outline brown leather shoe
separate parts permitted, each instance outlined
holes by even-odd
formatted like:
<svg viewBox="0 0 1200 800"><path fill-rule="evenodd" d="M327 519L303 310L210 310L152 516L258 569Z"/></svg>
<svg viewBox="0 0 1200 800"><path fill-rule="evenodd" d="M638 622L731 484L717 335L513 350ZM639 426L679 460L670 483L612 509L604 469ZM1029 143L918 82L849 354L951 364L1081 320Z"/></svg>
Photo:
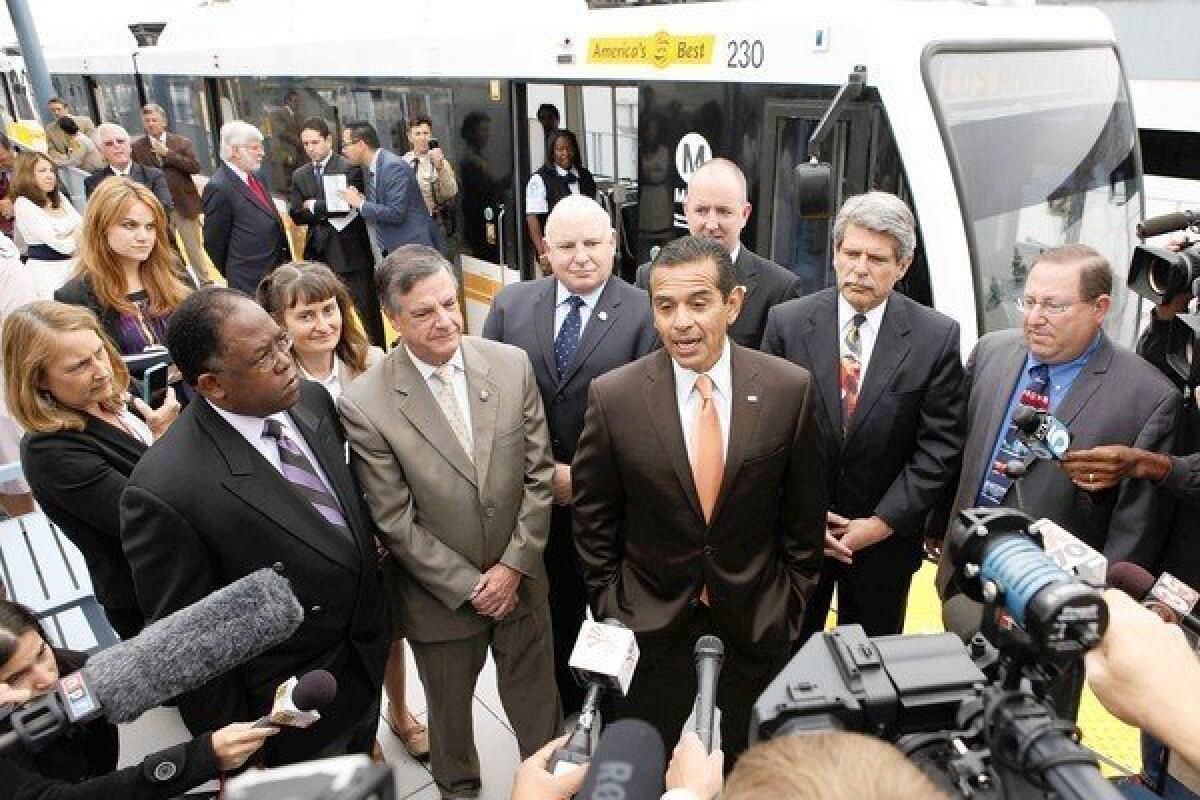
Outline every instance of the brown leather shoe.
<svg viewBox="0 0 1200 800"><path fill-rule="evenodd" d="M430 752L428 730L412 714L408 714L408 724L402 727L395 721L389 713L385 718L389 728L395 737L401 741L409 755L415 759L421 761L428 760Z"/></svg>

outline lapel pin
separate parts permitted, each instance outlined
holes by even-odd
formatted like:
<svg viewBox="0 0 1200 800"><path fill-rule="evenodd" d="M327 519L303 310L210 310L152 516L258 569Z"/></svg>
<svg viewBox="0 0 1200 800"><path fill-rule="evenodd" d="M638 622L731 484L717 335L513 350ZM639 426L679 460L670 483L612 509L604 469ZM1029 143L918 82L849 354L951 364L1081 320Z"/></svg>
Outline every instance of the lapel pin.
<svg viewBox="0 0 1200 800"><path fill-rule="evenodd" d="M489 399L490 395L489 391L486 389L482 389L480 392L480 400L485 402Z"/></svg>
<svg viewBox="0 0 1200 800"><path fill-rule="evenodd" d="M606 311L599 311L597 315L601 321L607 321L608 315Z"/></svg>
<svg viewBox="0 0 1200 800"><path fill-rule="evenodd" d="M758 401L758 396L756 395L748 395L747 397L747 401L751 403L757 403Z"/></svg>

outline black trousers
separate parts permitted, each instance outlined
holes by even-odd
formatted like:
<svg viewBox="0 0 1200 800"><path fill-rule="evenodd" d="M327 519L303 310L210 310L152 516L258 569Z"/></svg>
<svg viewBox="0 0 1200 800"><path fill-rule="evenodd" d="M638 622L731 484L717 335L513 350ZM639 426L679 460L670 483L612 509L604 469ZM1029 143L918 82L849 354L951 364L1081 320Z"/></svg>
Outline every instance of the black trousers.
<svg viewBox="0 0 1200 800"><path fill-rule="evenodd" d="M568 715L580 710L586 692L575 679L569 668L569 660L585 616L587 597L572 536L572 510L570 506L554 505L552 509L552 517L549 538L543 555L547 571L554 651L555 678L564 713Z"/></svg>
<svg viewBox="0 0 1200 800"><path fill-rule="evenodd" d="M906 565L897 562L881 563L882 559L865 556L869 551L861 551L854 555L864 562L849 566L828 557L824 560L818 585L808 602L798 646L807 641L811 635L824 629L835 586L838 590L838 625L860 624L869 637L902 633L907 600L913 574Z"/></svg>
<svg viewBox="0 0 1200 800"><path fill-rule="evenodd" d="M728 640L714 625L708 608L696 602L687 613L687 617L670 633L660 637L638 636L640 657L628 695L615 704L616 718L640 718L656 728L663 740L668 757L681 735L683 725L693 710L697 688L694 651L695 640L706 634L716 635L725 641L725 655L718 682L717 705L721 712L721 743L727 772L747 746L752 707L766 687L787 664L789 652L785 651L775 654L747 654L731 647Z"/></svg>
<svg viewBox="0 0 1200 800"><path fill-rule="evenodd" d="M387 348L380 304L375 283L374 268L367 268L351 272L337 273L347 288L365 332L371 344L381 348Z"/></svg>

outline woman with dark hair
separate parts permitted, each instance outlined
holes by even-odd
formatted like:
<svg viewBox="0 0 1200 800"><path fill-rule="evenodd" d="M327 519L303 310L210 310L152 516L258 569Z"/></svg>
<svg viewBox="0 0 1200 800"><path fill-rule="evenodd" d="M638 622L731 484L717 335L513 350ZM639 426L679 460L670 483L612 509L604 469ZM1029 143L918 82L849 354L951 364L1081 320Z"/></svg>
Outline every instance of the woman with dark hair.
<svg viewBox="0 0 1200 800"><path fill-rule="evenodd" d="M48 300L70 275L74 267L80 216L61 191L55 164L44 154L32 151L23 151L17 155L13 179L7 195L13 200L14 229L26 246L26 266L31 272L40 298Z"/></svg>
<svg viewBox="0 0 1200 800"><path fill-rule="evenodd" d="M33 800L45 798L152 800L175 797L244 764L278 728L254 728L252 723L237 723L147 757L139 764L118 770L118 728L101 717L70 730L34 755L19 747L0 756L0 783L5 797ZM29 697L38 697L53 690L59 677L84 667L86 654L51 647L32 612L20 605L0 599L0 702L22 702Z"/></svg>
<svg viewBox="0 0 1200 800"><path fill-rule="evenodd" d="M303 377L323 385L336 402L342 390L360 374L383 358L383 351L371 345L353 316L353 304L346 287L326 265L313 262L295 262L278 267L260 282L257 292L257 301L288 334L292 341L292 354Z"/></svg>
<svg viewBox="0 0 1200 800"><path fill-rule="evenodd" d="M578 194L597 199L597 187L593 176L581 163L580 150L575 135L569 130L561 129L550 134L547 140L545 164L530 178L526 188L526 220L529 233L537 253L537 260L544 273L548 273L550 262L544 238L544 230L547 217L559 200L570 194Z"/></svg>
<svg viewBox="0 0 1200 800"><path fill-rule="evenodd" d="M147 448L162 434L179 413L179 404L170 388L162 405L153 411L139 398L129 410L129 371L93 315L82 307L41 300L16 309L5 319L2 330L4 379L7 407L12 418L27 431L21 443L21 460L27 482L45 513L83 553L98 598L114 630L125 639L141 630L144 621L135 596L131 571L123 553L120 537L119 500L127 478Z"/></svg>

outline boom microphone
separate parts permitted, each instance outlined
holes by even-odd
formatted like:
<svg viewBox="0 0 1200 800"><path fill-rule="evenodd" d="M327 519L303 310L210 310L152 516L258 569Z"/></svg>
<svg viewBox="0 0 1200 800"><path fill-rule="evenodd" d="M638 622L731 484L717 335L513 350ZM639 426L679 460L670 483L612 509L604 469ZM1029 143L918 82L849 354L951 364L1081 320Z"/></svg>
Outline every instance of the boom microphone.
<svg viewBox="0 0 1200 800"><path fill-rule="evenodd" d="M1200 598L1199 593L1169 573L1162 573L1156 581L1152 574L1137 564L1119 561L1109 572L1109 585L1123 591L1155 612L1168 623L1179 625L1195 637L1200 637L1200 619L1195 612Z"/></svg>
<svg viewBox="0 0 1200 800"><path fill-rule="evenodd" d="M705 635L697 640L694 650L697 680L697 694L695 704L695 730L707 752L713 752L714 723L715 705L718 679L723 660L724 650L723 642L717 636Z"/></svg>
<svg viewBox="0 0 1200 800"><path fill-rule="evenodd" d="M1038 458L1046 460L1060 460L1069 448L1072 438L1067 426L1050 414L1021 403L1013 412L1012 422L1017 431L1019 440Z"/></svg>
<svg viewBox="0 0 1200 800"><path fill-rule="evenodd" d="M577 800L611 800L616 797L625 800L659 800L664 791L665 755L663 742L655 729L645 722L637 719L625 719L616 722L606 728L600 739L582 788L576 796Z"/></svg>
<svg viewBox="0 0 1200 800"><path fill-rule="evenodd" d="M1143 239L1163 234L1186 229L1197 223L1196 215L1189 211L1180 211L1149 218L1138 224L1136 230L1138 237Z"/></svg>
<svg viewBox="0 0 1200 800"><path fill-rule="evenodd" d="M36 699L11 713L13 733L0 739L0 752L14 741L6 737L17 734L27 749L36 752L70 725L84 724L102 715L115 724L128 722L166 701L201 686L288 639L299 628L304 613L286 578L267 567L244 577L194 603L146 627L141 633L91 656L82 670L61 678L56 691Z"/></svg>

